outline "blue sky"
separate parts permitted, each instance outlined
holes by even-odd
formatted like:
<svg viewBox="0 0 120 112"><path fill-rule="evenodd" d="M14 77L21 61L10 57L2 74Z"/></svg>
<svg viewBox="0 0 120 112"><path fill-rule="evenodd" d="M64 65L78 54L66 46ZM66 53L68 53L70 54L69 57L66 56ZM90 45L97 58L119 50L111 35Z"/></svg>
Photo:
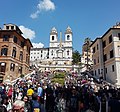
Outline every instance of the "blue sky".
<svg viewBox="0 0 120 112"><path fill-rule="evenodd" d="M68 25L70 26L73 32L73 48L81 53L83 42L84 44L84 38L89 37L93 40L97 37L102 35L111 27L117 23L115 22L120 22L120 0L1 0L0 3L0 26L3 27L3 24L12 23L17 25L25 31L26 35L27 36L31 39L32 43L40 43L44 44L44 48L49 46L49 34L52 27L56 27L59 36L61 30L63 34L64 33Z"/></svg>

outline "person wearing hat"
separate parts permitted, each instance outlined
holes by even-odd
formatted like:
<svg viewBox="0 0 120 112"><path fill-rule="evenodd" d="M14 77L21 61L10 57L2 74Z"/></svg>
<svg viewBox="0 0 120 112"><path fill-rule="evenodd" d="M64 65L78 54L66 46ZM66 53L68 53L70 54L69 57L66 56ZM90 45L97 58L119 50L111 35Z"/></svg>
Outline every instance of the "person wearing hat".
<svg viewBox="0 0 120 112"><path fill-rule="evenodd" d="M32 89L32 85L30 85L29 89L27 91L27 95L31 101L32 98L32 94L33 96L34 90Z"/></svg>

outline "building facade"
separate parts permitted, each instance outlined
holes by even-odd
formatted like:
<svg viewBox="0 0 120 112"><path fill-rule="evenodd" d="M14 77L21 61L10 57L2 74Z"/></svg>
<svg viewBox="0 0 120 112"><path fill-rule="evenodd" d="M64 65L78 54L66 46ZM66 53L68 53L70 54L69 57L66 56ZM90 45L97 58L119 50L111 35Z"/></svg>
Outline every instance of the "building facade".
<svg viewBox="0 0 120 112"><path fill-rule="evenodd" d="M93 54L93 61L94 63L93 68L94 74L95 76L103 78L109 82L118 86L120 85L120 70L119 72L120 68L120 23L117 24L108 30L102 37L98 38L96 38L94 42L93 42L91 46Z"/></svg>
<svg viewBox="0 0 120 112"><path fill-rule="evenodd" d="M58 39L58 33L55 27L52 28L50 33L49 42L49 47L47 48L32 48L31 51L30 56L31 64L37 65L35 66L39 66L39 67L42 71L49 70L53 70L51 71L58 70L68 70L72 69L72 50L73 52L72 43L72 31L70 27L68 26L65 32L64 39L63 41L62 37L62 33L60 31L60 39Z"/></svg>
<svg viewBox="0 0 120 112"><path fill-rule="evenodd" d="M19 76L23 74L25 74L29 73L29 66L30 54L30 50L32 46L32 45L29 39L25 39L22 35L22 33L18 26L17 26L13 24L4 24L3 30L2 28L0 31L0 79L1 81L6 79L10 79L11 80L15 79Z"/></svg>

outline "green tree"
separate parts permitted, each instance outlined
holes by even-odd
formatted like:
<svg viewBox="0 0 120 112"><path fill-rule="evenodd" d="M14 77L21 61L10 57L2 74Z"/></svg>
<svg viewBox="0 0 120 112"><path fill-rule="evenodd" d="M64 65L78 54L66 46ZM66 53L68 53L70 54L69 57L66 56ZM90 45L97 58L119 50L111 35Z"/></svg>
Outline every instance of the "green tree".
<svg viewBox="0 0 120 112"><path fill-rule="evenodd" d="M73 50L72 59L73 59L72 64L75 65L79 65L79 64L81 61L81 57L80 53L76 50L74 52Z"/></svg>

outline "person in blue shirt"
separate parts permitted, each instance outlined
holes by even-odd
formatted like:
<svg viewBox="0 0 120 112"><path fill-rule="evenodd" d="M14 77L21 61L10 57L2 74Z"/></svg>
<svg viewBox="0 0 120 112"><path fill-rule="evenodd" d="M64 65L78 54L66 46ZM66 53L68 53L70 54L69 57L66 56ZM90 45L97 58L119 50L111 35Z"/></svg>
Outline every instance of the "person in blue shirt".
<svg viewBox="0 0 120 112"><path fill-rule="evenodd" d="M43 87L42 89L41 84L38 84L37 95L38 93L38 99L39 103L43 94Z"/></svg>

